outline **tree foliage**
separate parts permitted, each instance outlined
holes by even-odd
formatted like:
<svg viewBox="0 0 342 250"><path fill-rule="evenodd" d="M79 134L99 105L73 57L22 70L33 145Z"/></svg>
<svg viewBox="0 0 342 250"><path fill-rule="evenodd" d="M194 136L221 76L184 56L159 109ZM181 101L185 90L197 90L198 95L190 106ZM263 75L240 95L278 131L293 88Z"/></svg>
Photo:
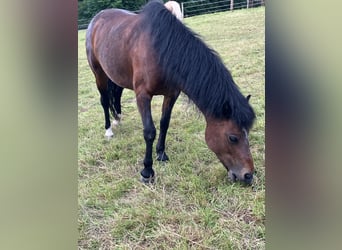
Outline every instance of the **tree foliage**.
<svg viewBox="0 0 342 250"><path fill-rule="evenodd" d="M129 10L134 11L138 10L147 2L144 0L78 0L78 18L79 20L88 19L92 18L95 14L104 9L111 8L120 8Z"/></svg>
<svg viewBox="0 0 342 250"><path fill-rule="evenodd" d="M78 18L79 20L84 19L88 19L92 18L95 14L104 9L111 8L118 8L122 7L121 0L79 0L78 3Z"/></svg>

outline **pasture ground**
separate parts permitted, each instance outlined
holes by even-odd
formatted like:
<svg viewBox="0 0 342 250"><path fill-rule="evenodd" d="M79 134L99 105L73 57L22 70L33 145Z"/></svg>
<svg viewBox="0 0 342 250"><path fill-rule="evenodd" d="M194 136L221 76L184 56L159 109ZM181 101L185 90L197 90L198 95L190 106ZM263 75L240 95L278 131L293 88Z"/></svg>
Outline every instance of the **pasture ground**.
<svg viewBox="0 0 342 250"><path fill-rule="evenodd" d="M185 19L186 24L203 37L206 42L219 53L244 95L252 94L250 101L256 112L257 119L250 133L250 143L257 173L252 187L246 187L227 181L227 172L212 152L207 148L204 138L205 121L203 117L185 96L180 96L174 108L167 139L166 151L171 159L166 163L155 162L154 167L157 178L155 185L147 186L139 182L145 145L142 133L142 125L135 101L134 92L125 89L122 100L123 119L122 124L114 129L114 138L108 142L104 137L104 117L93 75L90 70L85 56L85 30L79 31L79 61L78 65L79 88L78 110L79 124L78 145L79 185L78 193L79 205L79 249L265 249L265 154L264 133L265 123L264 64L265 8L248 9L197 16ZM162 97L157 96L152 101L153 116L158 134Z"/></svg>

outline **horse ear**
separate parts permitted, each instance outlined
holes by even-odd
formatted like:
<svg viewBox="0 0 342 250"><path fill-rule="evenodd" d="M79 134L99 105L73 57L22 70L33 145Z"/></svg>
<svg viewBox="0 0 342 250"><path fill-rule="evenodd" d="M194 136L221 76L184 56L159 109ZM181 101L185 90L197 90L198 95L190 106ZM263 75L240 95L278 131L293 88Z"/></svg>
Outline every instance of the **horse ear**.
<svg viewBox="0 0 342 250"><path fill-rule="evenodd" d="M246 98L248 102L249 102L251 95L248 95Z"/></svg>

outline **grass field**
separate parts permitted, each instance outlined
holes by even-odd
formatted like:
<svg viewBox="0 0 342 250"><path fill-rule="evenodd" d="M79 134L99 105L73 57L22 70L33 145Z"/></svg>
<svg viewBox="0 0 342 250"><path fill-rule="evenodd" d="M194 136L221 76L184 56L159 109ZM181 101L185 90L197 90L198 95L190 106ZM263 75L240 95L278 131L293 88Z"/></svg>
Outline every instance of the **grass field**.
<svg viewBox="0 0 342 250"><path fill-rule="evenodd" d="M146 186L139 181L145 147L142 131L142 123L137 109L133 92L129 90L124 91L122 102L123 116L122 124L114 129L114 138L108 142L104 137L104 117L93 75L90 70L85 56L85 31L79 31L79 88L78 92L79 142L78 162L79 166L79 249L265 249L265 207L264 130L265 126L264 63L264 7L197 16L185 19L186 24L202 36L205 41L219 53L244 95L252 94L251 103L255 110L257 119L250 133L250 145L257 172L252 187L245 187L237 183L230 183L227 179L227 172L212 152L207 148L204 138L205 121L203 117L184 95L179 98L174 108L167 139L166 151L171 159L166 163L155 162L154 167L157 177L155 185ZM153 98L152 107L153 116L158 134L162 97L157 96Z"/></svg>

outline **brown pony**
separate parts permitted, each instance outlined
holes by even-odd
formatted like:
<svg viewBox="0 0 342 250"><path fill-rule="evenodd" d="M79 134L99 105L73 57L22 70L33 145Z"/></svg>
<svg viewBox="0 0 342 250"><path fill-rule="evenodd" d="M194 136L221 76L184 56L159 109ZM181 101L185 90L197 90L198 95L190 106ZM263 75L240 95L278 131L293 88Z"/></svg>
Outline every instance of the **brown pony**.
<svg viewBox="0 0 342 250"><path fill-rule="evenodd" d="M248 184L252 182L254 170L253 160L249 149L248 133L255 118L255 114L246 97L241 94L230 73L226 68L216 52L209 48L195 33L185 26L165 8L161 2L153 1L147 4L138 15L125 10L111 9L102 11L95 16L89 25L86 36L86 47L89 64L95 76L106 120L105 128L110 130L109 107L117 120L121 113L120 100L123 87L134 90L137 104L143 123L143 133L146 145L144 161L144 167L141 173L143 182L153 181L154 177L152 154L153 143L156 136L156 131L151 113L151 100L154 95L163 95L162 115L160 122L160 132L156 148L157 160L164 161L168 160L165 150L165 141L171 115L172 109L181 91L185 93L196 105L205 117L207 123L205 137L208 146L217 156L229 172L230 178L234 181L239 180Z"/></svg>

